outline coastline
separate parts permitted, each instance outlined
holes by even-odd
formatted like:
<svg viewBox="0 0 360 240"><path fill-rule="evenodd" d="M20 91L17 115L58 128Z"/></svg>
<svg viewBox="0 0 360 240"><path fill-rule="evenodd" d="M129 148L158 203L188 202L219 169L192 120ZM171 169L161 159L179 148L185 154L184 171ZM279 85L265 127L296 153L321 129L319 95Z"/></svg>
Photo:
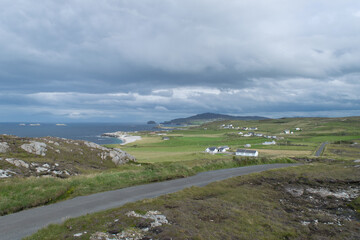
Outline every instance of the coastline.
<svg viewBox="0 0 360 240"><path fill-rule="evenodd" d="M120 139L123 142L119 145L123 145L137 141L142 139L141 136L137 136L129 135L129 133L125 132L117 131L119 132L105 133L101 135L103 136L112 137Z"/></svg>

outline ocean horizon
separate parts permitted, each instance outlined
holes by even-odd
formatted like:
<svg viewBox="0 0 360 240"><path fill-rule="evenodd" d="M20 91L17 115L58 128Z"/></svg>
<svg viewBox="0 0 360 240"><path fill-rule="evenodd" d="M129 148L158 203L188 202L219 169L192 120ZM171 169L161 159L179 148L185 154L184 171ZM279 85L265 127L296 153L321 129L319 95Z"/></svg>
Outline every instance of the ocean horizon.
<svg viewBox="0 0 360 240"><path fill-rule="evenodd" d="M44 137L48 136L78 140L83 140L97 143L98 144L119 144L123 142L117 138L101 136L104 133L120 131L128 132L145 131L149 131L154 130L155 125L151 124L131 123L60 123L52 123L30 122L2 122L0 125L0 135L2 134L13 135L21 137Z"/></svg>

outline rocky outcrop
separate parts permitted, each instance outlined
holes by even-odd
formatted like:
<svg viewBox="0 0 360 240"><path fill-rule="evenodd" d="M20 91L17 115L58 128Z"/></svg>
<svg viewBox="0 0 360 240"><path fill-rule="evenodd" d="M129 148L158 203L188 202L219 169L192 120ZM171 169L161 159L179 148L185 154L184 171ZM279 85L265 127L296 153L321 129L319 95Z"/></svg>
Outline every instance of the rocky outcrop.
<svg viewBox="0 0 360 240"><path fill-rule="evenodd" d="M108 150L101 153L100 152L100 157L104 160L109 157L111 158L112 162L116 164L116 165L120 165L130 161L136 161L136 158L133 156L120 149L116 148L115 148L111 150L105 149Z"/></svg>
<svg viewBox="0 0 360 240"><path fill-rule="evenodd" d="M56 177L65 178L72 175L78 175L74 171L67 167L61 165L57 163L39 163L33 162L29 164L24 161L19 159L9 158L0 158L0 161L5 161L15 166L14 171L9 170L1 170L0 178L11 177L16 175L21 176L44 176L46 175Z"/></svg>
<svg viewBox="0 0 360 240"><path fill-rule="evenodd" d="M0 169L0 178L4 178L13 177L11 176L16 175L16 173L10 170L6 170Z"/></svg>
<svg viewBox="0 0 360 240"><path fill-rule="evenodd" d="M125 214L129 217L133 217L149 219L153 220L153 221L150 226L152 228L160 226L164 224L169 224L169 223L165 215L162 215L161 212L157 211L149 211L144 215L139 214L134 212L135 211L131 211ZM150 229L144 229L144 231L148 231Z"/></svg>
<svg viewBox="0 0 360 240"><path fill-rule="evenodd" d="M29 168L29 164L25 162L22 160L11 158L5 158L5 162L6 161L11 164L17 166L15 167L20 167Z"/></svg>
<svg viewBox="0 0 360 240"><path fill-rule="evenodd" d="M148 211L145 215L135 213L133 210L129 212L124 215L131 217L140 218L152 220L149 226L139 227L141 228L135 227L129 228L119 232L118 231L114 232L110 231L106 233L104 232L95 232L90 236L90 240L125 240L123 239L134 240L149 239L151 238L145 237L146 233L155 229L165 224L169 225L170 224L167 219L165 215L163 215L158 211ZM74 237L79 237L88 232L84 232L80 233L73 234Z"/></svg>
<svg viewBox="0 0 360 240"><path fill-rule="evenodd" d="M136 161L135 157L133 157L133 156L118 148L110 149L107 148L92 142L89 142L85 141L84 144L88 147L92 149L102 150L104 152L99 153L98 156L100 156L102 160L107 160L105 159L110 158L112 162L116 164L116 165L120 165L130 161Z"/></svg>
<svg viewBox="0 0 360 240"><path fill-rule="evenodd" d="M6 142L0 142L0 153L5 153L10 149L8 143Z"/></svg>
<svg viewBox="0 0 360 240"><path fill-rule="evenodd" d="M108 150L107 148L103 147L102 146L95 143L91 142L84 141L84 143L87 147L101 150L105 151Z"/></svg>
<svg viewBox="0 0 360 240"><path fill-rule="evenodd" d="M38 155L45 156L46 154L47 148L46 150L47 145L45 143L41 142L30 142L29 144L25 144L21 145L21 148L27 152L30 153Z"/></svg>
<svg viewBox="0 0 360 240"><path fill-rule="evenodd" d="M0 169L3 170L2 177L12 177L16 175L10 172L15 172L17 177L44 176L49 176L65 178L74 175L81 174L89 169L101 171L132 161L136 161L135 157L119 149L110 149L92 142L51 137L37 138L22 138L14 136L4 136L0 135ZM25 152L30 154L24 154Z"/></svg>

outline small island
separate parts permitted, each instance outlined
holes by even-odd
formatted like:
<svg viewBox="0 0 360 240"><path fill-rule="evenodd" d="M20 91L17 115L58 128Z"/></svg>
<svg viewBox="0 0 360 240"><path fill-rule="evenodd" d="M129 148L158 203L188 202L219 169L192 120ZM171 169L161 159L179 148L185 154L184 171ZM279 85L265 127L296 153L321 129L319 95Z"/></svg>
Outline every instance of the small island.
<svg viewBox="0 0 360 240"><path fill-rule="evenodd" d="M152 120L151 120L146 123L148 124L156 124L156 122Z"/></svg>

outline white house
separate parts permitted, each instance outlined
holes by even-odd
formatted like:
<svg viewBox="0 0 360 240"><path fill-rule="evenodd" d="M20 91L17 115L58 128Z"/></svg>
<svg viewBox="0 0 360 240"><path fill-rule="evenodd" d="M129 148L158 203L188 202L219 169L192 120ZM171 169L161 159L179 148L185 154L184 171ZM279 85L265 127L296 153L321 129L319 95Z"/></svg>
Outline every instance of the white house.
<svg viewBox="0 0 360 240"><path fill-rule="evenodd" d="M251 137L253 135L249 133L247 133L242 136L247 137Z"/></svg>
<svg viewBox="0 0 360 240"><path fill-rule="evenodd" d="M222 149L228 150L231 148L227 146L221 146L218 148L224 148Z"/></svg>
<svg viewBox="0 0 360 240"><path fill-rule="evenodd" d="M215 147L210 147L206 149L205 152L209 153L213 153L213 154L218 152L218 149Z"/></svg>
<svg viewBox="0 0 360 240"><path fill-rule="evenodd" d="M290 130L284 130L285 135L286 134L290 134Z"/></svg>
<svg viewBox="0 0 360 240"><path fill-rule="evenodd" d="M258 156L258 151L254 150L241 149L237 149L236 153L234 154L237 156L241 156L256 157Z"/></svg>
<svg viewBox="0 0 360 240"><path fill-rule="evenodd" d="M262 143L262 145L274 145L277 143L274 141L270 141L272 142L265 141L267 142Z"/></svg>
<svg viewBox="0 0 360 240"><path fill-rule="evenodd" d="M218 147L218 152L222 152L223 153L227 151L225 148L220 147L219 149Z"/></svg>
<svg viewBox="0 0 360 240"><path fill-rule="evenodd" d="M264 136L263 135L262 133L255 133L255 136L260 137Z"/></svg>
<svg viewBox="0 0 360 240"><path fill-rule="evenodd" d="M243 146L247 148L251 147L251 144L246 144Z"/></svg>
<svg viewBox="0 0 360 240"><path fill-rule="evenodd" d="M238 132L239 135L243 135L243 132Z"/></svg>
<svg viewBox="0 0 360 240"><path fill-rule="evenodd" d="M298 128L294 129L297 131L301 131L301 128L296 127Z"/></svg>

